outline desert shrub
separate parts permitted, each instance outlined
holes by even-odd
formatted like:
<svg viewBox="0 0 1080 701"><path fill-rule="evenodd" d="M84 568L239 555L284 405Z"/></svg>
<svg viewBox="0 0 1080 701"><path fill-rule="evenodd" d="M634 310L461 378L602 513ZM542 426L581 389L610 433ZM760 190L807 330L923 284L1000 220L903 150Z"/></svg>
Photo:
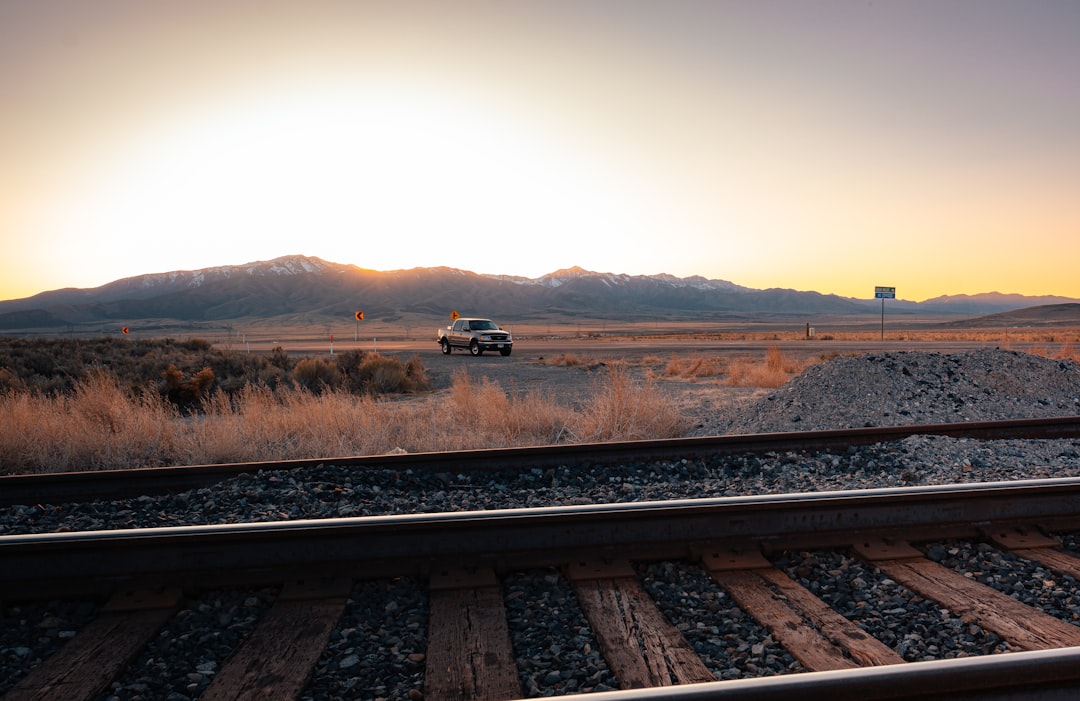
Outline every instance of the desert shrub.
<svg viewBox="0 0 1080 701"><path fill-rule="evenodd" d="M328 388L336 387L340 379L340 375L336 366L320 358L303 358L298 361L293 370L292 375L296 383L308 390L316 393Z"/></svg>
<svg viewBox="0 0 1080 701"><path fill-rule="evenodd" d="M427 389L430 383L426 370L420 357L416 355L406 362L374 352L350 351L337 360L337 365L345 380L345 387L352 391L373 394L383 394L395 392L415 392Z"/></svg>
<svg viewBox="0 0 1080 701"><path fill-rule="evenodd" d="M27 388L50 393L71 393L78 382L96 369L108 369L123 386L140 387L158 384L170 364L185 375L193 375L208 366L214 373L218 386L233 390L256 375L260 369L270 366L267 356L214 350L202 339L178 342L171 339L117 339L108 337L96 339L32 339L0 337L0 367L6 367L20 379Z"/></svg>
<svg viewBox="0 0 1080 701"><path fill-rule="evenodd" d="M0 367L0 392L5 392L15 390L21 390L26 388L25 382L12 371L8 368L4 367Z"/></svg>
<svg viewBox="0 0 1080 701"><path fill-rule="evenodd" d="M192 338L178 344L183 349L191 351L210 351L213 345L207 340L199 338Z"/></svg>
<svg viewBox="0 0 1080 701"><path fill-rule="evenodd" d="M287 371L290 369L291 364L287 352L282 346L279 345L272 348L269 361L271 365L280 369Z"/></svg>
<svg viewBox="0 0 1080 701"><path fill-rule="evenodd" d="M406 374L413 386L413 391L420 390L427 390L430 386L430 378L428 377L427 370L420 355L415 353L409 360L405 362L405 368Z"/></svg>
<svg viewBox="0 0 1080 701"><path fill-rule="evenodd" d="M364 384L360 369L369 353L368 351L356 350L349 350L338 355L335 360L335 364L342 377L341 386L351 392L365 392Z"/></svg>
<svg viewBox="0 0 1080 701"><path fill-rule="evenodd" d="M213 384L215 379L213 371L208 367L204 367L189 378L185 378L183 373L171 364L162 372L163 382L163 395L172 403L183 408L191 407L200 403Z"/></svg>
<svg viewBox="0 0 1080 701"><path fill-rule="evenodd" d="M384 357L370 357L359 367L359 373L365 390L371 393L381 394L390 392L403 391L408 381L407 373L403 364L392 359Z"/></svg>
<svg viewBox="0 0 1080 701"><path fill-rule="evenodd" d="M253 378L246 382L239 388L241 391L249 385L253 384L273 389L285 386L289 386L289 376L284 370L276 366L269 365L256 372Z"/></svg>

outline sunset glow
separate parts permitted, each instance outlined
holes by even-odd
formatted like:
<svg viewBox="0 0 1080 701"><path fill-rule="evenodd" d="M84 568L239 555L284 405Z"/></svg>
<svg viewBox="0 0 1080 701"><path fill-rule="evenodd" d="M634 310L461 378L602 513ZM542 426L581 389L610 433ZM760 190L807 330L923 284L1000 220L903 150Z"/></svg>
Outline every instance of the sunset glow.
<svg viewBox="0 0 1080 701"><path fill-rule="evenodd" d="M875 285L893 285L903 300L994 291L1080 297L1080 70L1080 4L1045 1L875 2L582 2L559 0L531 3L236 0L180 2L39 0L0 3L0 300L63 287L92 287L133 275L236 264L297 253L378 270L436 266L534 277L575 265L604 273L702 275L756 288L782 287L870 299Z"/></svg>

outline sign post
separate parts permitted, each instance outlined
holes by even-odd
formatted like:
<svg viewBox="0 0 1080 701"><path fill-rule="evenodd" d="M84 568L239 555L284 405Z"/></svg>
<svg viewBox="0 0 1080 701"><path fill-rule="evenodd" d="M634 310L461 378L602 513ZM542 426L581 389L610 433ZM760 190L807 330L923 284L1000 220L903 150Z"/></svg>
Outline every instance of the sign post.
<svg viewBox="0 0 1080 701"><path fill-rule="evenodd" d="M895 287L889 287L877 286L875 289L875 297L881 299L881 339L884 340L884 300L895 298Z"/></svg>
<svg viewBox="0 0 1080 701"><path fill-rule="evenodd" d="M358 342L359 336L359 322L364 319L364 315L363 311L356 311L354 315L356 325L354 339L355 342Z"/></svg>

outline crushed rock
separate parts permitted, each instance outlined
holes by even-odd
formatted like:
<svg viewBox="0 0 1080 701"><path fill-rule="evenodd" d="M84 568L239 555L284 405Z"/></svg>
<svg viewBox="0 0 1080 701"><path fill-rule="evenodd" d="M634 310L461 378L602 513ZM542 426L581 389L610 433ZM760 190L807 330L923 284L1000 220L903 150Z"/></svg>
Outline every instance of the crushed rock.
<svg viewBox="0 0 1080 701"><path fill-rule="evenodd" d="M726 417L716 417L709 426L700 427L695 433L755 433L1036 418L1080 415L1080 363L997 349L982 349L950 354L935 352L901 352L838 357L811 367L778 390L734 408Z"/></svg>

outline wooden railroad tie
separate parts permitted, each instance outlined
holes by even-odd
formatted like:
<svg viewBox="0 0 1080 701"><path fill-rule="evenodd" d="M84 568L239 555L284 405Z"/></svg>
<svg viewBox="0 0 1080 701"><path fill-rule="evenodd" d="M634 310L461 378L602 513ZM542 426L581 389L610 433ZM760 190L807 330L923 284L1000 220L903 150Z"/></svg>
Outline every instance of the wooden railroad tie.
<svg viewBox="0 0 1080 701"><path fill-rule="evenodd" d="M179 606L181 595L178 589L122 591L116 594L103 606L98 615L53 655L36 667L3 696L3 701L78 701L92 699L104 692L115 677L159 631Z"/></svg>
<svg viewBox="0 0 1080 701"><path fill-rule="evenodd" d="M433 573L429 581L430 594L429 633L424 690L425 698L453 701L501 701L523 697L513 652L501 589L493 569L443 571Z"/></svg>
<svg viewBox="0 0 1080 701"><path fill-rule="evenodd" d="M601 651L622 689L648 688L717 681L676 627L670 623L637 581L635 572L629 563L622 561L608 564L578 563L567 568L567 575L574 587L580 604L596 636Z"/></svg>
<svg viewBox="0 0 1080 701"><path fill-rule="evenodd" d="M275 699L293 699L298 697L310 679L316 664L345 608L351 588L351 581L343 578L288 581L268 612L263 615L254 631L214 677L211 683L199 698L204 701Z"/></svg>
<svg viewBox="0 0 1080 701"><path fill-rule="evenodd" d="M776 568L759 552L712 551L703 554L703 562L714 582L726 590L736 604L759 623L810 672L904 663L901 656L832 609L809 591Z"/></svg>
<svg viewBox="0 0 1080 701"><path fill-rule="evenodd" d="M852 546L858 555L871 563L892 579L923 597L936 602L959 616L966 622L975 624L995 633L1008 642L1022 649L1033 650L1053 649L1080 645L1080 628L1025 604L988 586L963 576L948 568L926 558L921 551L903 542L866 541Z"/></svg>

